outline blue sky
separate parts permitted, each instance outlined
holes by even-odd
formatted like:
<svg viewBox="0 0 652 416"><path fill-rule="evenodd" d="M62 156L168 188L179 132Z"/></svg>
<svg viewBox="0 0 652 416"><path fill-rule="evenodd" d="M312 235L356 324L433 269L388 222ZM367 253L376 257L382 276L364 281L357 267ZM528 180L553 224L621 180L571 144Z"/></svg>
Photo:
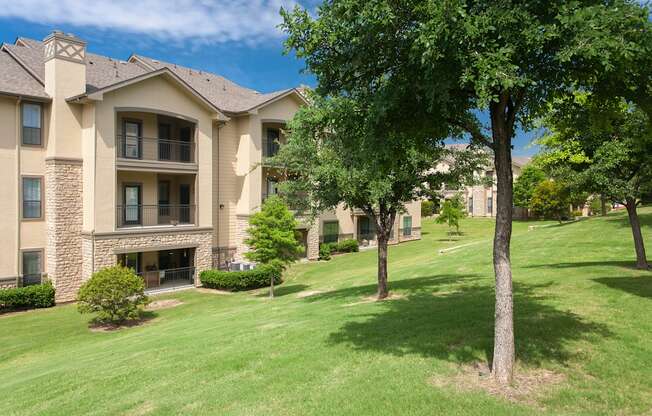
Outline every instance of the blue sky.
<svg viewBox="0 0 652 416"><path fill-rule="evenodd" d="M136 0L91 1L87 0L0 0L0 42L13 43L18 35L41 40L54 29L72 33L87 41L90 52L126 60L132 52L219 74L241 85L266 93L303 84L314 86L314 77L301 73L304 64L291 55L283 55L283 35L276 26L280 21L279 11L281 7L292 7L295 2L283 0L180 0L174 1ZM515 139L514 155L529 155L537 150L529 146L533 135L520 132ZM319 0L308 0L300 4L313 9Z"/></svg>

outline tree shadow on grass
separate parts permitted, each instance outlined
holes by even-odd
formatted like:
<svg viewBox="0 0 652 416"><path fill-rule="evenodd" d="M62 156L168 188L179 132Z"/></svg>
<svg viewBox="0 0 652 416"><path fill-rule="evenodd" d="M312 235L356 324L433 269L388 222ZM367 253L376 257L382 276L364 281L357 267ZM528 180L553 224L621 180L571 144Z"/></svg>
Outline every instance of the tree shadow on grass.
<svg viewBox="0 0 652 416"><path fill-rule="evenodd" d="M524 269L535 268L556 268L563 269L568 268L591 267L600 267L604 266L617 267L621 267L631 269L636 269L635 264L635 259L628 261L615 260L607 261L595 261L573 262L558 262L542 264L532 264L519 267Z"/></svg>
<svg viewBox="0 0 652 416"><path fill-rule="evenodd" d="M451 291L435 292L415 292L406 298L377 304L378 310L371 312L366 307L364 312L356 314L337 331L329 335L329 343L350 345L353 349L377 351L398 356L413 354L441 359L457 363L467 363L483 359L490 363L493 349L494 305L494 289L490 286L473 284L460 286ZM573 359L576 354L567 346L571 341L611 336L605 325L591 322L574 313L557 309L545 302L545 298L536 292L549 285L531 285L517 284L515 288L515 329L517 358L527 365L540 366L542 362L553 361L563 364ZM354 290L357 294L357 288L344 290ZM442 279L453 279L448 276Z"/></svg>
<svg viewBox="0 0 652 416"><path fill-rule="evenodd" d="M646 298L652 298L652 278L648 277L606 277L602 278L591 279L611 288L616 289L638 296Z"/></svg>
<svg viewBox="0 0 652 416"><path fill-rule="evenodd" d="M283 284L279 285L274 285L274 297L281 297L297 293L305 290L310 286L302 284ZM258 293L256 293L255 297L269 297L269 287L265 288L261 288Z"/></svg>
<svg viewBox="0 0 652 416"><path fill-rule="evenodd" d="M470 283L481 278L479 275L442 275L412 278L410 279L391 280L392 272L390 275L389 288L390 292L399 292L404 295L410 295L425 291L429 294L445 285L465 283ZM355 286L326 292L304 299L308 302L313 302L327 300L343 300L358 301L365 297L375 296L377 289L376 283L367 285ZM370 276L370 281L374 281L376 276Z"/></svg>
<svg viewBox="0 0 652 416"><path fill-rule="evenodd" d="M623 227L631 228L626 210L621 210L623 211L618 211L623 213L623 215L618 215L610 214L604 219L611 223L615 223L620 226ZM652 227L652 213L641 213L639 209L638 215L640 223L642 228L648 227ZM645 232L645 230L642 231Z"/></svg>

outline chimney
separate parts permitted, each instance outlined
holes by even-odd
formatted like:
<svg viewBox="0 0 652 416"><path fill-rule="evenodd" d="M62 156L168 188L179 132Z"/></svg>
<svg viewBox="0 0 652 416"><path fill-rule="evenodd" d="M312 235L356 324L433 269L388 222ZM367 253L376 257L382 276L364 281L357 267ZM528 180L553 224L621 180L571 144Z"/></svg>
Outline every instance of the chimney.
<svg viewBox="0 0 652 416"><path fill-rule="evenodd" d="M71 34L65 34L60 31L54 31L44 39L45 85L45 89L48 94L56 100L69 98L86 92L86 65L85 61L86 47L87 43Z"/></svg>

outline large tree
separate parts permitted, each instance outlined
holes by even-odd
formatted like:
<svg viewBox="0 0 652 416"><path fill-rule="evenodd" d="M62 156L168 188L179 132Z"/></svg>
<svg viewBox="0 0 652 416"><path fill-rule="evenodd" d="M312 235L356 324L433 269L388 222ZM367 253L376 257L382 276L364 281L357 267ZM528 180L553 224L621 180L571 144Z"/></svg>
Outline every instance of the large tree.
<svg viewBox="0 0 652 416"><path fill-rule="evenodd" d="M652 125L646 113L636 106L616 97L607 101L584 93L555 102L543 122L549 133L539 141L544 150L538 160L552 173L561 172L566 181L581 189L605 196L610 200L624 205L627 209L636 255L636 266L640 269L649 269L637 209L642 197L652 188Z"/></svg>
<svg viewBox="0 0 652 416"><path fill-rule="evenodd" d="M579 86L589 88L601 80L602 74L623 75L613 68L630 68L635 56L641 55L641 32L649 31L648 11L635 1L523 1L454 0L450 1L418 0L340 0L324 2L318 9L316 18L298 7L292 12L284 11L284 28L289 34L287 45L306 61L309 71L316 76L320 94L355 95L371 86L388 114L405 107L411 110L393 121L395 126L415 130L445 118L452 135L466 134L475 142L492 149L496 168L498 196L493 258L496 286L494 345L492 372L498 382L507 383L512 380L515 351L513 324L513 299L510 251L512 212L512 139L518 126L526 128L552 98ZM480 122L482 113L488 117L487 127ZM594 36L588 39L582 31L590 29ZM619 80L628 79L624 74Z"/></svg>
<svg viewBox="0 0 652 416"><path fill-rule="evenodd" d="M389 295L387 266L388 246L396 216L406 211L406 204L431 193L432 189L441 189L443 184L459 187L464 180L473 181L473 170L484 161L483 152L455 151L444 147L441 140L416 140L411 136L394 131L391 127L379 128L377 121L383 118L373 101L340 96L326 97L313 96L311 105L301 109L289 124L287 144L282 147L274 163L290 172L288 180L280 185L281 193L290 200L292 205L314 216L342 204L348 208L362 210L374 223L378 243L377 296L380 300ZM444 172L431 169L445 157L454 159L450 169Z"/></svg>

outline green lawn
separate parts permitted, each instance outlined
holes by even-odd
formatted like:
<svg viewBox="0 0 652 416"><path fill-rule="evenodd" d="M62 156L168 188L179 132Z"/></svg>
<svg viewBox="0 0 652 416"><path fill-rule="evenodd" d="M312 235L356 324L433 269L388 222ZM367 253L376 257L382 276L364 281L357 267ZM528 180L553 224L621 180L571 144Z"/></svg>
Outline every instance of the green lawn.
<svg viewBox="0 0 652 416"><path fill-rule="evenodd" d="M630 269L634 259L632 237L623 212L606 217L528 231L529 223L515 223L512 249L515 283L516 336L519 371L542 368L563 374L566 380L536 398L534 405L518 404L477 391L461 390L431 382L457 373L458 366L490 357L493 337L493 276L491 264L492 220L468 219L461 225L465 234L456 242L447 242L445 227L425 221L422 240L397 246L390 249L390 289L405 298L382 302L364 302L375 290L375 251L334 257L329 263L298 264L290 272L273 301L266 300L266 292L219 295L188 291L165 295L185 302L181 306L156 312L154 319L145 325L109 333L89 332L86 323L89 316L80 316L73 305L0 317L0 411L1 415L160 414L283 415L473 414L477 415L546 413L576 415L651 414L652 402L652 273ZM643 209L644 233L652 253L652 208ZM441 248L475 241L479 243L440 255ZM304 291L325 291L310 297L297 297Z"/></svg>

